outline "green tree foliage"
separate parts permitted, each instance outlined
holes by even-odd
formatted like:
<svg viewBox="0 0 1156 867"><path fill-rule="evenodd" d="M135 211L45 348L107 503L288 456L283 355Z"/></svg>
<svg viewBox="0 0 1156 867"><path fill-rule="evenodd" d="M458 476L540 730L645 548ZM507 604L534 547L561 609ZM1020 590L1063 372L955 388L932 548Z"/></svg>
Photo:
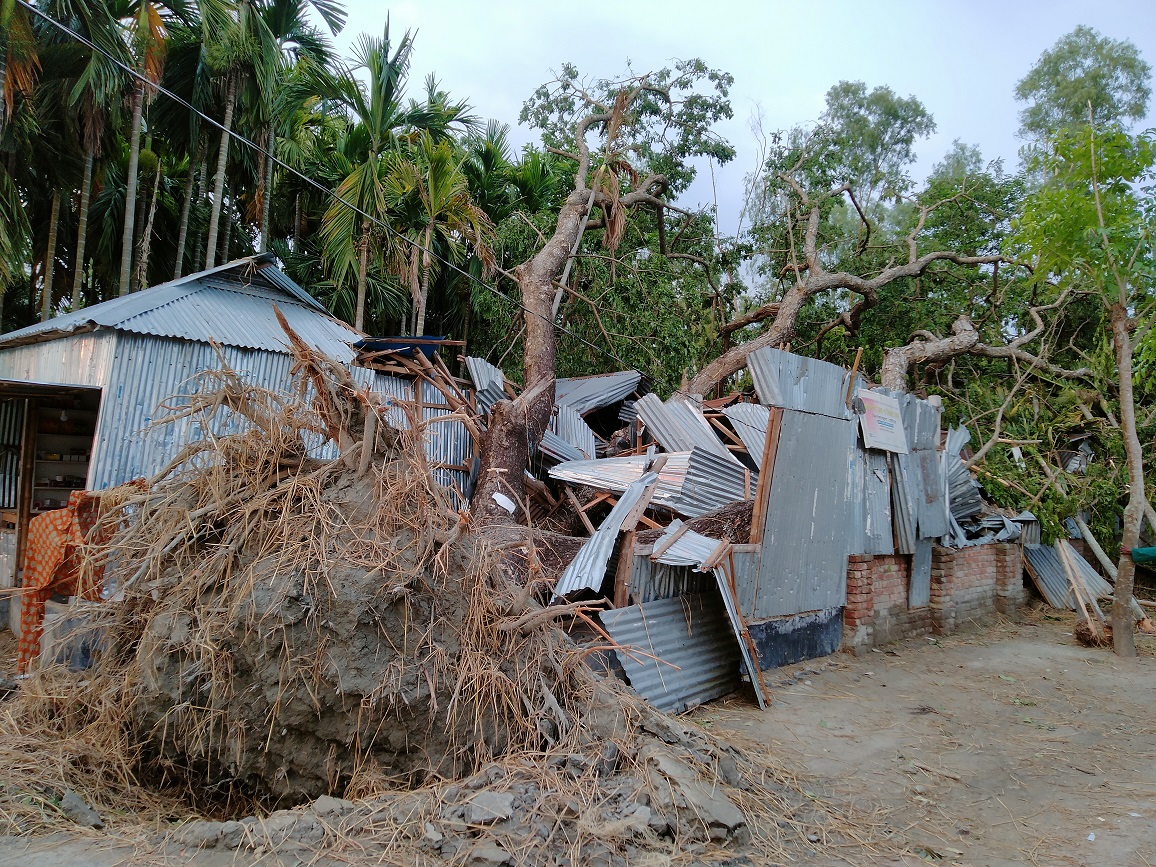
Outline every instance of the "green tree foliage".
<svg viewBox="0 0 1156 867"><path fill-rule="evenodd" d="M1143 118L1146 113L1150 94L1151 66L1141 56L1136 46L1130 40L1113 40L1086 26L1079 26L1042 54L1028 74L1016 85L1016 98L1028 104L1020 113L1022 137L1043 142L1063 130L1088 123L1090 114L1096 124L1123 124Z"/></svg>

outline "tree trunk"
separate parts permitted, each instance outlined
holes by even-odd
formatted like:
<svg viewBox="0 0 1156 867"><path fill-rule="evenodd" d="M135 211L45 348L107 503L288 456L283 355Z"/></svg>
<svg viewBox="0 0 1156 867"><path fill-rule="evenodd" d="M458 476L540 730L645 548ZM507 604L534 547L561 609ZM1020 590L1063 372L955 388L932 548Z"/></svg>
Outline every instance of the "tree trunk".
<svg viewBox="0 0 1156 867"><path fill-rule="evenodd" d="M151 245L151 237L158 203L161 172L161 164L158 159L148 212L140 243L140 248L133 288L134 292L148 286L148 275L147 271Z"/></svg>
<svg viewBox="0 0 1156 867"><path fill-rule="evenodd" d="M425 233L424 246L422 252L422 271L420 291L416 313L414 334L419 337L424 335L429 286L429 280L431 269L431 249L433 227L432 222L427 228Z"/></svg>
<svg viewBox="0 0 1156 867"><path fill-rule="evenodd" d="M41 303L41 321L47 321L52 315L53 280L61 200L60 190L56 189L53 194L45 260L44 275Z"/></svg>
<svg viewBox="0 0 1156 867"><path fill-rule="evenodd" d="M224 230L221 236L221 242L218 260L222 265L230 261L229 255L230 251L231 233L235 221L231 212L232 201L230 199L227 209L223 204L222 209L222 215L224 219Z"/></svg>
<svg viewBox="0 0 1156 867"><path fill-rule="evenodd" d="M193 159L190 155L179 226L177 247L175 257L173 276L174 281L182 276L185 251L187 240L192 201L194 196L195 172Z"/></svg>
<svg viewBox="0 0 1156 867"><path fill-rule="evenodd" d="M264 159L264 168L261 180L261 197L262 207L261 211L260 232L258 251L263 253L268 250L269 240L269 229L274 163L272 156L275 145L275 131L271 121L269 126L266 148L268 155Z"/></svg>
<svg viewBox="0 0 1156 867"><path fill-rule="evenodd" d="M365 310L367 291L367 277L370 235L370 222L367 218L362 221L362 235L360 243L358 279L355 315L355 330L364 331Z"/></svg>
<svg viewBox="0 0 1156 867"><path fill-rule="evenodd" d="M1132 549L1138 546L1146 501L1142 448L1137 432L1132 376L1132 360L1131 323L1125 303L1118 302L1111 307L1111 326L1120 382L1119 393L1121 430L1124 441L1129 483L1129 498L1124 512L1123 529L1112 610L1113 643L1115 652L1122 657L1134 657L1136 653L1134 634L1135 617L1130 609L1133 596L1135 567L1131 554Z"/></svg>
<svg viewBox="0 0 1156 867"><path fill-rule="evenodd" d="M71 308L75 310L79 309L81 304L81 291L83 282L84 262L88 222L88 214L90 202L94 160L94 152L92 148L88 148L86 153L84 170L78 214L78 226L75 265L71 297Z"/></svg>
<svg viewBox="0 0 1156 867"><path fill-rule="evenodd" d="M228 83L223 123L215 176L213 198L206 247L205 270L210 269L214 267L224 192L225 175L237 89L237 80L235 75L230 73Z"/></svg>
<svg viewBox="0 0 1156 867"><path fill-rule="evenodd" d="M907 391L907 375L910 362L944 361L967 352L978 343L979 334L966 316L960 316L952 325L953 336L933 340L920 340L886 350L880 374L880 382L883 387L897 391Z"/></svg>
<svg viewBox="0 0 1156 867"><path fill-rule="evenodd" d="M198 174L196 201L198 205L203 201L207 193L208 160L206 156L201 162ZM202 224L198 220L192 254L193 262L198 264L204 261L204 253Z"/></svg>
<svg viewBox="0 0 1156 867"><path fill-rule="evenodd" d="M125 199L125 213L122 237L121 262L118 286L118 291L121 296L127 295L130 290L138 179L139 158L144 94L144 84L138 81L133 98L133 111Z"/></svg>
<svg viewBox="0 0 1156 867"><path fill-rule="evenodd" d="M294 211L293 240L293 248L294 252L299 252L301 243L302 221L303 218L300 193L297 193L295 197Z"/></svg>
<svg viewBox="0 0 1156 867"><path fill-rule="evenodd" d="M571 193L560 210L554 235L534 257L516 268L514 274L521 292L525 327L525 382L522 394L514 401L500 401L492 410L487 430L481 445L481 469L471 508L474 519L480 523L507 523L525 517L520 512L510 515L493 497L498 492L520 504L525 495L524 473L529 457L530 444L538 443L549 422L555 395L556 338L552 316L555 285L578 238L589 198L589 190L581 189Z"/></svg>

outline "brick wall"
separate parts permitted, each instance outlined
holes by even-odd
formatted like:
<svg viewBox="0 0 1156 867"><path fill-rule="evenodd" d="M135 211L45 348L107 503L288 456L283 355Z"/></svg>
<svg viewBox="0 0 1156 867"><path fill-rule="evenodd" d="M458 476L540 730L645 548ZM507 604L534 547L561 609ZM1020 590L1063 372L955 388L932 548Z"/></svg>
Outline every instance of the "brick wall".
<svg viewBox="0 0 1156 867"><path fill-rule="evenodd" d="M1026 601L1020 547L1015 544L991 544L962 549L934 547L931 574L930 605L910 610L907 605L911 557L903 555L876 556L852 554L848 563L847 603L844 612L844 646L860 650L899 639L939 633L952 633L969 622L981 622L997 612L1011 613Z"/></svg>

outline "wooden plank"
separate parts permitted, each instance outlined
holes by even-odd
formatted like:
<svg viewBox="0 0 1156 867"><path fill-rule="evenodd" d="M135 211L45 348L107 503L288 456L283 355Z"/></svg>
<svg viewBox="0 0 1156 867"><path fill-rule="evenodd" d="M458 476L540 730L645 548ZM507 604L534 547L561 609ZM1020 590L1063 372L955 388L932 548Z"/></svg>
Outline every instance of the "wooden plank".
<svg viewBox="0 0 1156 867"><path fill-rule="evenodd" d="M563 488L564 493L575 509L577 513L590 535L593 536L596 531L596 529L586 514L580 502L574 492L568 485L564 485Z"/></svg>
<svg viewBox="0 0 1156 867"><path fill-rule="evenodd" d="M615 577L613 600L613 607L618 608L626 607L629 603L630 579L635 543L635 532L632 528L623 536Z"/></svg>
<svg viewBox="0 0 1156 867"><path fill-rule="evenodd" d="M752 521L749 541L753 544L761 544L768 505L769 493L773 474L774 464L781 432L783 409L771 406L769 415L763 454L752 514Z"/></svg>
<svg viewBox="0 0 1156 867"><path fill-rule="evenodd" d="M651 554L651 560L655 559L664 553L685 533L689 530L688 524L682 523L674 533L664 539L660 544L656 544Z"/></svg>

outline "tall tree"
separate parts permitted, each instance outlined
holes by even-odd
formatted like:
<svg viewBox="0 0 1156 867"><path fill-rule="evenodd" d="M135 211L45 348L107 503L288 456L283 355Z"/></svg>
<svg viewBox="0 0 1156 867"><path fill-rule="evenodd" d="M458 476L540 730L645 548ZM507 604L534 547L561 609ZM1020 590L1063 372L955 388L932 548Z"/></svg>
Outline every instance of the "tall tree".
<svg viewBox="0 0 1156 867"><path fill-rule="evenodd" d="M1151 68L1131 41L1111 39L1086 26L1078 26L1041 55L1031 70L1016 86L1015 98L1028 104L1020 113L1020 135L1041 143L1064 129L1088 123L1090 104L1093 123L1114 124L1140 120L1146 113L1150 94Z"/></svg>
<svg viewBox="0 0 1156 867"><path fill-rule="evenodd" d="M1111 385L1117 394L1129 485L1112 611L1113 643L1118 655L1135 656L1134 619L1131 607L1135 569L1130 550L1139 545L1140 528L1146 512L1152 511L1146 495L1143 451L1137 430L1132 357L1139 341L1155 323L1151 306L1156 297L1151 277L1156 271L1156 250L1152 242L1156 207L1152 186L1156 180L1156 141L1149 135L1131 136L1114 126L1089 124L1057 135L1047 153L1036 157L1050 180L1027 199L1015 240L1036 259L1036 273L1041 292L1053 291L1052 286L1089 291L1103 302L1116 363Z"/></svg>

